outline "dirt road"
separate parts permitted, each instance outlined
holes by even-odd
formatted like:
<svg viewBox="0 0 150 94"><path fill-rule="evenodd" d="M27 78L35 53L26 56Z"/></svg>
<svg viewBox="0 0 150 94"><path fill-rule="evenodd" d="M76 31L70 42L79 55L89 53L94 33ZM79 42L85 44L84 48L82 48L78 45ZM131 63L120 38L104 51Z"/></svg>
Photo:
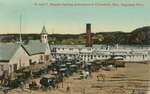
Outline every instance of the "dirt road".
<svg viewBox="0 0 150 94"><path fill-rule="evenodd" d="M63 84L61 83L60 82L59 87L60 88L47 91L38 90L36 91L30 91L27 89L23 90L19 89L20 88L11 91L7 94L150 94L150 93L147 92L150 92L150 64L142 64L132 63L128 63L125 68L121 68L115 69L115 68L110 71L98 70L100 71L92 73L92 76L87 79L82 79L81 81L79 74L75 74L71 77L67 78L66 77ZM99 77L99 81L98 82L97 75L102 75L101 74L103 75L105 79L103 80L101 76Z"/></svg>

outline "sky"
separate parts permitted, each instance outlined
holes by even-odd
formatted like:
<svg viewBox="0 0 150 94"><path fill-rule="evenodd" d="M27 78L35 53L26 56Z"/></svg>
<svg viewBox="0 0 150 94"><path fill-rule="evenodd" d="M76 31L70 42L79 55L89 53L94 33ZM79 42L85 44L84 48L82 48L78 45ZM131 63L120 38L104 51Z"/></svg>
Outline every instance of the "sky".
<svg viewBox="0 0 150 94"><path fill-rule="evenodd" d="M39 33L42 31L42 27L45 26L48 33L50 34L54 33L65 34L73 34L84 33L85 31L85 27L86 23L91 23L92 28L92 32L102 32L119 31L130 32L137 28L150 25L150 0L0 0L0 34L20 33L20 15L22 15L21 28L21 32L24 33ZM73 5L64 6L64 4L71 4ZM81 5L72 6L75 4L79 4ZM98 4L96 5L90 5L92 4ZM84 6L86 5L84 4L90 4L88 5Z"/></svg>

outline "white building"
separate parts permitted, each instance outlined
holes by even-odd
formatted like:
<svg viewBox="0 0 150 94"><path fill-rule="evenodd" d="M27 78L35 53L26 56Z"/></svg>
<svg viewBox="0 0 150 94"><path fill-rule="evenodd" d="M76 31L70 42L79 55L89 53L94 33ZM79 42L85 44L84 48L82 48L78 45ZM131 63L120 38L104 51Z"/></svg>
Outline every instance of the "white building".
<svg viewBox="0 0 150 94"><path fill-rule="evenodd" d="M88 61L99 60L112 58L110 57L114 56L119 56L123 57L124 62L125 61L138 62L150 61L150 46L135 46L123 45L115 46L99 45L93 45L93 47L84 47L84 45L51 45L51 48L52 54L54 58L58 58L64 56L71 58L77 57L82 59L83 60L87 62Z"/></svg>
<svg viewBox="0 0 150 94"><path fill-rule="evenodd" d="M47 39L48 33L46 31L45 27L44 25L41 33L41 40L30 40L27 45L24 45L25 50L29 53L30 57L30 63L47 63L51 62L51 55L50 48L48 42L48 37Z"/></svg>
<svg viewBox="0 0 150 94"><path fill-rule="evenodd" d="M51 60L50 55L50 51L49 46L45 43L43 43L39 40L30 40L27 45L24 45L24 48L28 53L30 57L29 56L30 60L29 60L31 65L32 64L35 63L33 64L44 63L49 63Z"/></svg>
<svg viewBox="0 0 150 94"><path fill-rule="evenodd" d="M41 34L41 41L40 39L38 40L30 40L27 44L19 43L0 43L0 75L5 71L9 72L7 73L12 73L21 68L26 67L31 65L29 64L38 63L50 63L52 59L50 49L48 42L48 38L47 37L48 35L45 29L45 27L43 27Z"/></svg>
<svg viewBox="0 0 150 94"><path fill-rule="evenodd" d="M29 66L29 54L25 51L23 46L19 44L13 43L0 43L0 71L1 75L4 71L8 71L6 72L11 73L21 68Z"/></svg>

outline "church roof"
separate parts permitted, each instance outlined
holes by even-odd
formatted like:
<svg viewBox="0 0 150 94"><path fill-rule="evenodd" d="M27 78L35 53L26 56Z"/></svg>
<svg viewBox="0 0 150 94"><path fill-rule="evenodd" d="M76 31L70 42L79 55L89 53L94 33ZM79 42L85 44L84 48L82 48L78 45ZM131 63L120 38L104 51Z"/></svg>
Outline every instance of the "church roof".
<svg viewBox="0 0 150 94"><path fill-rule="evenodd" d="M24 45L25 50L30 54L28 55L33 55L43 53L46 51L47 44L45 43L43 43L39 40L30 40L27 45Z"/></svg>
<svg viewBox="0 0 150 94"><path fill-rule="evenodd" d="M13 56L16 52L20 46L20 44L12 43L0 43L0 61L9 61Z"/></svg>
<svg viewBox="0 0 150 94"><path fill-rule="evenodd" d="M42 34L48 34L46 31L45 27L44 25L41 33Z"/></svg>

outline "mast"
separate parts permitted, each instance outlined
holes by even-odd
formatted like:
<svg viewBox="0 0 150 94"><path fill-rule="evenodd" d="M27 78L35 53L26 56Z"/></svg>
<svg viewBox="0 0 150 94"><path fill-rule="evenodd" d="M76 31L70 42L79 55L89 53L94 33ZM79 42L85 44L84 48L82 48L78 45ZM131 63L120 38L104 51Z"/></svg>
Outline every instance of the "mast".
<svg viewBox="0 0 150 94"><path fill-rule="evenodd" d="M52 28L52 38L51 36L52 40L52 44L54 44L54 37L53 36L54 32L54 28Z"/></svg>

